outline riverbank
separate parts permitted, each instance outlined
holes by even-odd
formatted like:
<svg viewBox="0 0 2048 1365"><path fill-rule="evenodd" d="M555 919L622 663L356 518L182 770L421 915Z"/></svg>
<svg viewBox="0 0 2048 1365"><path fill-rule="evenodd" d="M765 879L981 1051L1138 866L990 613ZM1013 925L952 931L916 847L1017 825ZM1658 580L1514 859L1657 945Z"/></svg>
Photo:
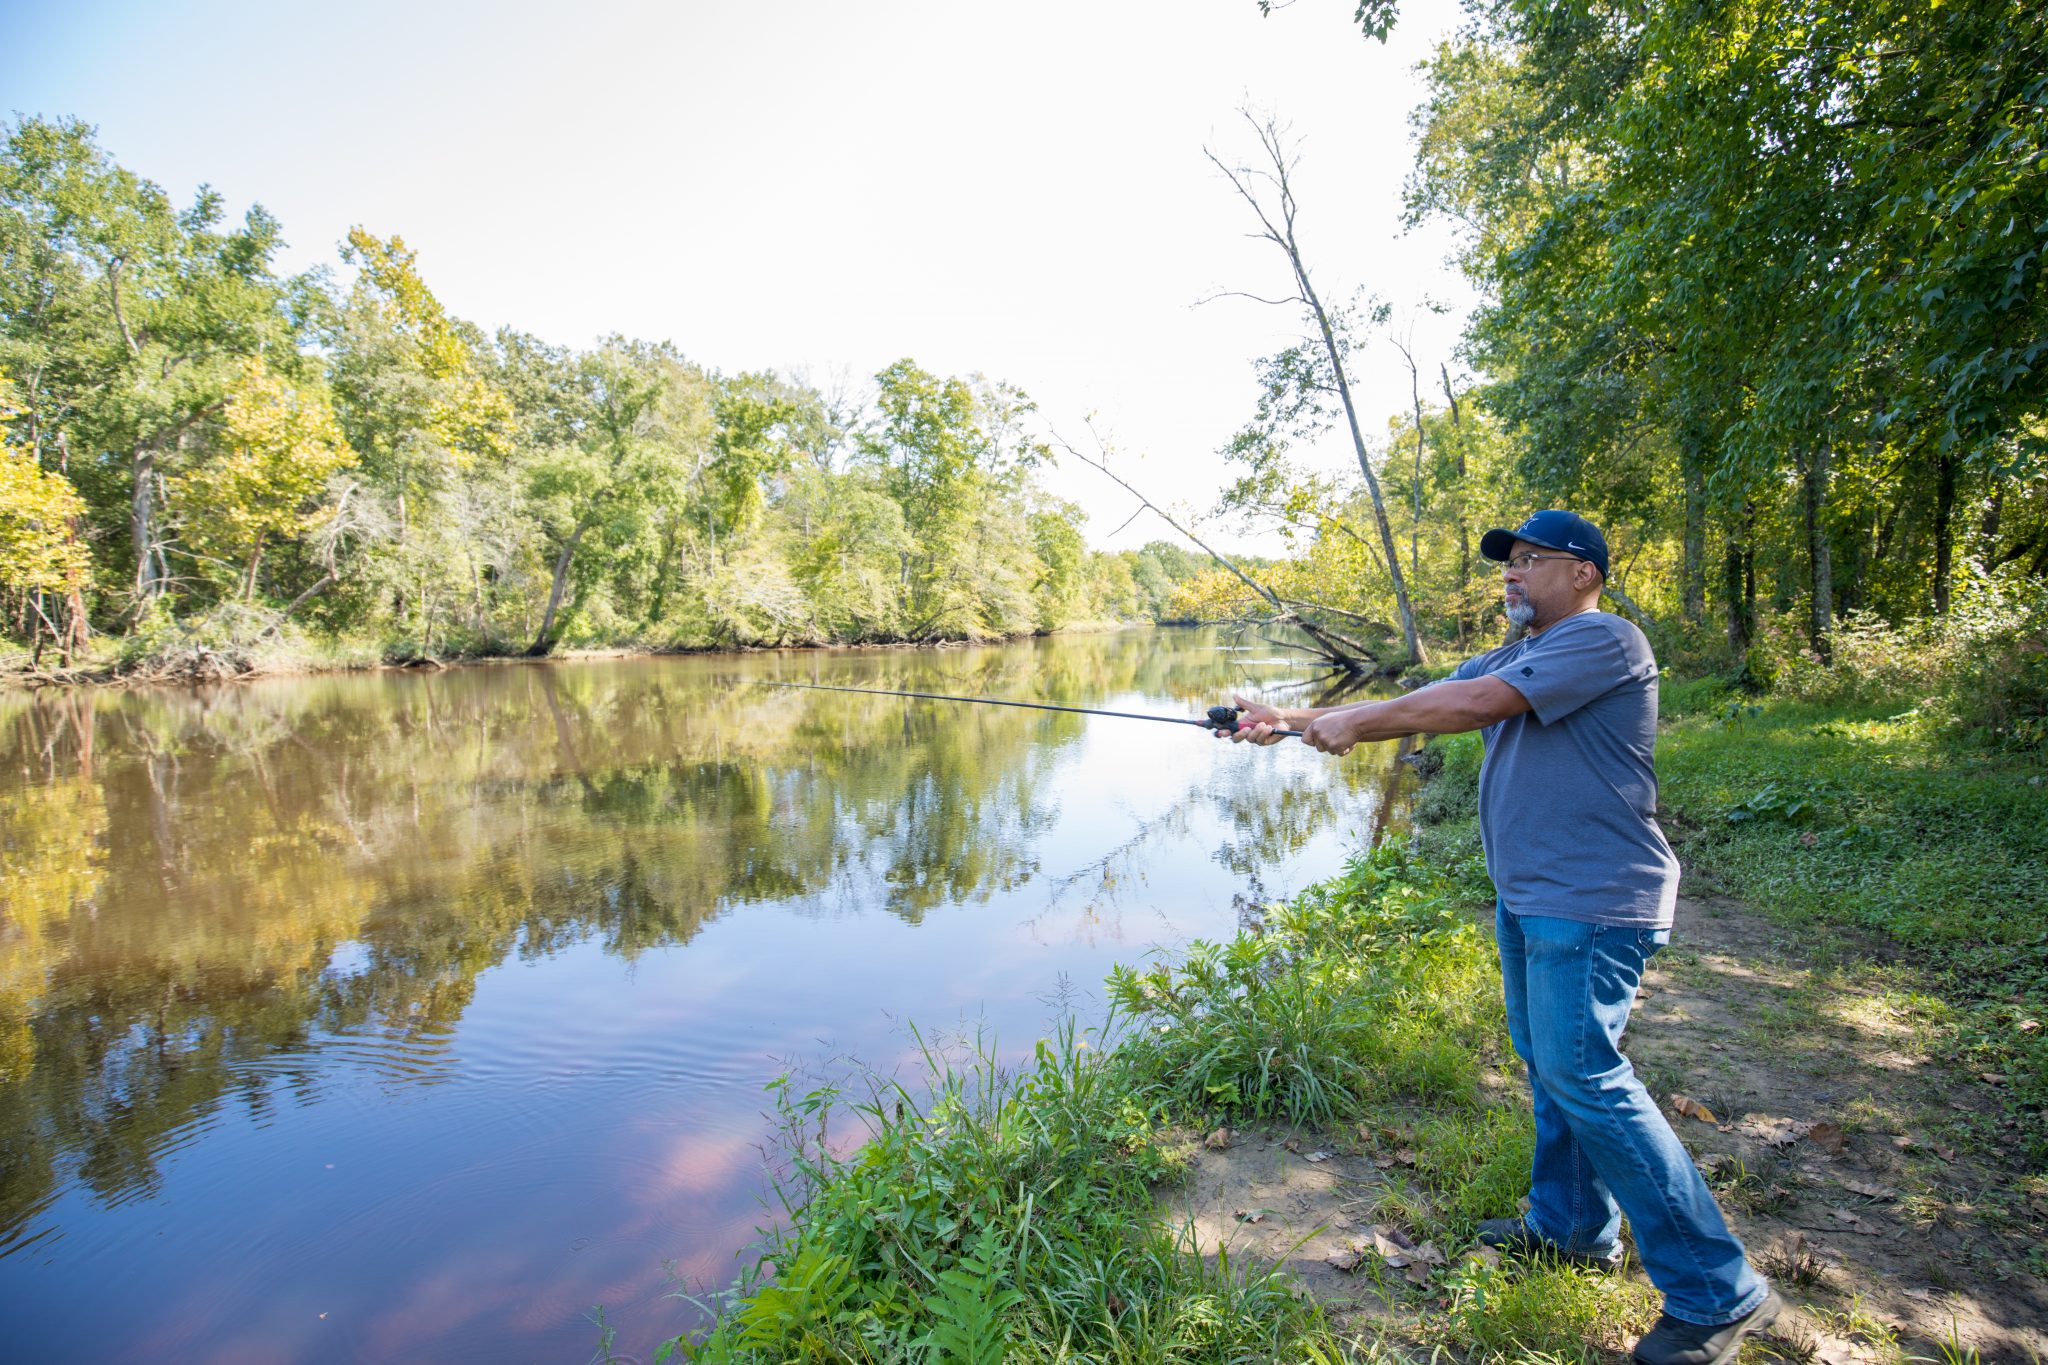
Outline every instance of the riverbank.
<svg viewBox="0 0 2048 1365"><path fill-rule="evenodd" d="M692 645L627 643L557 649L538 657L516 649L418 653L389 643L363 640L305 639L255 644L199 633L162 639L112 637L103 641L92 659L69 667L43 668L29 653L0 657L0 691L80 686L194 685L333 673L440 670L456 667L563 661L697 655L956 649L1058 635L1098 634L1181 623L1103 620L1071 623L1055 631L1004 637L915 640L867 640L779 645Z"/></svg>
<svg viewBox="0 0 2048 1365"><path fill-rule="evenodd" d="M1123 1024L1100 1035L1069 1027L1008 1077L985 1058L932 1058L934 1102L920 1108L905 1089L878 1091L857 1104L868 1142L838 1157L813 1140L837 1094L781 1095L788 1144L785 1223L764 1248L763 1276L741 1282L691 1360L913 1359L923 1349L949 1360L1379 1360L1449 1351L1471 1361L1620 1352L1655 1316L1655 1296L1638 1272L1611 1278L1557 1266L1510 1268L1469 1247L1478 1220L1510 1210L1525 1187L1530 1121L1501 1013L1473 807L1480 747L1474 735L1432 744L1443 766L1419 802L1416 846L1374 850L1226 944L1193 944L1184 962L1116 972L1108 988ZM2020 1358L2047 1297L2048 1175L2044 1175L2043 910L2022 888L2048 881L2048 803L2038 754L1958 746L1903 704L1835 707L1748 698L1709 682L1669 687L1660 755L1668 826L1688 867L1685 921L1651 982L1629 1046L1757 1258L1797 1305L1779 1336L1811 1359L1903 1361L1911 1348L1964 1360Z"/></svg>

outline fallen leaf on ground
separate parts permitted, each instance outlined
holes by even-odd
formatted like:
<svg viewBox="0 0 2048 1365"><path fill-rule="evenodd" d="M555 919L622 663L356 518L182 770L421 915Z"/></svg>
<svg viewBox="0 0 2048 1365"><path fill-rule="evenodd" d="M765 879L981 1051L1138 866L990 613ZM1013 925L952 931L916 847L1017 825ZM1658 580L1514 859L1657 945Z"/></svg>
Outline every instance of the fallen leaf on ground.
<svg viewBox="0 0 2048 1365"><path fill-rule="evenodd" d="M1686 1095L1674 1094L1671 1098L1672 1107L1680 1115L1708 1123L1718 1123L1716 1115L1708 1106Z"/></svg>
<svg viewBox="0 0 2048 1365"><path fill-rule="evenodd" d="M1303 1154L1306 1160L1312 1163L1320 1163L1331 1159L1335 1154L1325 1149Z"/></svg>
<svg viewBox="0 0 2048 1365"><path fill-rule="evenodd" d="M1846 1179L1841 1182L1844 1188L1854 1193L1876 1200L1889 1200L1896 1199L1899 1193L1896 1189L1867 1182Z"/></svg>
<svg viewBox="0 0 2048 1365"><path fill-rule="evenodd" d="M1376 1223L1371 1227L1369 1235L1374 1250L1394 1264L1406 1264L1405 1259L1395 1263L1394 1258L1411 1256L1416 1250L1416 1246L1406 1233L1389 1225Z"/></svg>
<svg viewBox="0 0 2048 1365"><path fill-rule="evenodd" d="M1244 1223L1253 1224L1264 1222L1271 1210L1262 1208L1250 1210L1238 1210L1235 1215L1237 1220Z"/></svg>
<svg viewBox="0 0 2048 1365"><path fill-rule="evenodd" d="M1425 1241L1419 1247L1407 1232L1386 1224L1372 1224L1372 1249L1380 1253L1380 1259L1397 1271L1419 1263L1425 1267L1432 1265L1444 1265L1444 1253ZM1427 1280L1427 1268L1422 1274Z"/></svg>
<svg viewBox="0 0 2048 1365"><path fill-rule="evenodd" d="M1937 1145L1932 1149L1937 1157L1945 1162L1951 1162L1955 1160L1956 1153L1952 1147Z"/></svg>
<svg viewBox="0 0 2048 1365"><path fill-rule="evenodd" d="M1814 1125L1803 1121L1752 1113L1745 1114L1741 1120L1728 1126L1728 1131L1777 1147L1789 1146L1809 1133Z"/></svg>
<svg viewBox="0 0 2048 1365"><path fill-rule="evenodd" d="M1842 1209L1829 1209L1830 1215L1856 1232L1870 1236L1883 1236L1885 1228L1851 1211Z"/></svg>
<svg viewBox="0 0 2048 1365"><path fill-rule="evenodd" d="M1892 1142L1895 1148L1902 1151L1910 1151L1916 1149L1919 1145L1918 1140L1909 1135L1898 1135L1893 1137Z"/></svg>
<svg viewBox="0 0 2048 1365"><path fill-rule="evenodd" d="M1714 1176L1736 1163L1736 1158L1727 1153L1711 1153L1696 1157L1696 1164L1704 1176Z"/></svg>
<svg viewBox="0 0 2048 1365"><path fill-rule="evenodd" d="M1283 1141L1283 1147L1290 1152L1299 1152L1302 1144L1298 1137L1291 1137Z"/></svg>
<svg viewBox="0 0 2048 1365"><path fill-rule="evenodd" d="M1498 1267L1502 1262L1502 1255L1498 1248L1481 1244L1469 1250L1460 1258L1463 1262L1483 1264L1492 1267Z"/></svg>
<svg viewBox="0 0 2048 1365"><path fill-rule="evenodd" d="M1208 1134L1204 1140L1204 1145L1211 1150L1226 1150L1232 1143L1233 1135L1227 1127L1219 1126L1219 1128Z"/></svg>
<svg viewBox="0 0 2048 1365"><path fill-rule="evenodd" d="M1325 1262L1341 1272L1354 1273L1364 1258L1363 1252L1355 1246L1331 1254L1325 1257Z"/></svg>
<svg viewBox="0 0 2048 1365"><path fill-rule="evenodd" d="M1980 1073L1980 1078L1988 1084L2002 1086L2008 1084L2010 1080L2010 1075L2004 1073L1990 1072Z"/></svg>
<svg viewBox="0 0 2048 1365"><path fill-rule="evenodd" d="M1846 1142L1846 1133L1839 1126L1826 1122L1818 1122L1811 1125L1807 1133L1808 1139L1825 1151L1831 1154L1837 1154L1842 1151Z"/></svg>

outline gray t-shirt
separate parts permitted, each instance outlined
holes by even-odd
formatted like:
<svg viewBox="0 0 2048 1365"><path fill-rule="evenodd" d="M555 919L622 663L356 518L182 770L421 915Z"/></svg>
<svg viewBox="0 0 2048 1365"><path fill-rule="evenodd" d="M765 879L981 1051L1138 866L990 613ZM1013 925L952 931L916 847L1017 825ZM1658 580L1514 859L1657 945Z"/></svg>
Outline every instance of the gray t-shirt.
<svg viewBox="0 0 2048 1365"><path fill-rule="evenodd" d="M1680 875L1677 861L1655 820L1657 792L1653 758L1658 701L1657 666L1643 632L1621 617L1597 611L1570 616L1538 634L1468 660L1451 676L1458 681L1496 675L1525 696L1532 710L1487 727L1478 801L1488 872L1509 911L1636 928L1671 927Z"/></svg>

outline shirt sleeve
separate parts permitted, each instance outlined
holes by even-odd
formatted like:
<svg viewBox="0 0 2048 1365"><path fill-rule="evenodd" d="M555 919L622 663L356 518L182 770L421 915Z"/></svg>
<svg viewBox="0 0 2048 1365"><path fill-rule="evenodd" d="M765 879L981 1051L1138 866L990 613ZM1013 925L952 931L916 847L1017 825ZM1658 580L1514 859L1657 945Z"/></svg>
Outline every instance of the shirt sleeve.
<svg viewBox="0 0 2048 1365"><path fill-rule="evenodd" d="M1487 662L1500 650L1491 650L1467 659L1459 664L1448 677L1440 681L1469 681L1485 675Z"/></svg>
<svg viewBox="0 0 2048 1365"><path fill-rule="evenodd" d="M1588 617L1561 622L1542 635L1531 648L1489 672L1522 693L1539 722L1549 725L1622 685L1654 676L1656 667L1645 642L1640 650L1631 650L1611 619Z"/></svg>

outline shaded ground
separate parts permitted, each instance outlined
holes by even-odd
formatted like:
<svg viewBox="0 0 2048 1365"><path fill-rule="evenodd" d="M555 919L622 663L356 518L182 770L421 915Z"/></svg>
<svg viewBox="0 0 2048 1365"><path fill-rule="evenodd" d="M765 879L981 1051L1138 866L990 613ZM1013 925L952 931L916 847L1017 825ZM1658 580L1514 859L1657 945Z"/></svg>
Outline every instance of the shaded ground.
<svg viewBox="0 0 2048 1365"><path fill-rule="evenodd" d="M1996 1077L1962 1072L1937 1055L1939 1003L1918 991L1912 965L1888 961L1845 938L1807 939L1701 887L1688 885L1675 945L1655 959L1624 1046L1706 1174L1755 1261L1796 1308L1777 1327L1765 1356L1825 1362L1945 1359L1944 1348L1974 1349L1983 1362L2048 1362L2048 1177L2023 1165ZM1231 1135L1222 1149L1199 1141L1188 1184L1166 1197L1168 1217L1191 1222L1201 1247L1286 1261L1351 1330L1409 1340L1425 1339L1424 1316L1441 1295L1420 1288L1372 1242L1374 1224L1395 1227L1416 1198L1399 1127L1364 1125L1343 1133L1250 1129ZM1623 1353L1641 1325L1622 1322L1594 1346ZM1348 1272L1335 1265L1361 1250L1360 1265ZM1434 1249L1453 1263L1468 1247Z"/></svg>

